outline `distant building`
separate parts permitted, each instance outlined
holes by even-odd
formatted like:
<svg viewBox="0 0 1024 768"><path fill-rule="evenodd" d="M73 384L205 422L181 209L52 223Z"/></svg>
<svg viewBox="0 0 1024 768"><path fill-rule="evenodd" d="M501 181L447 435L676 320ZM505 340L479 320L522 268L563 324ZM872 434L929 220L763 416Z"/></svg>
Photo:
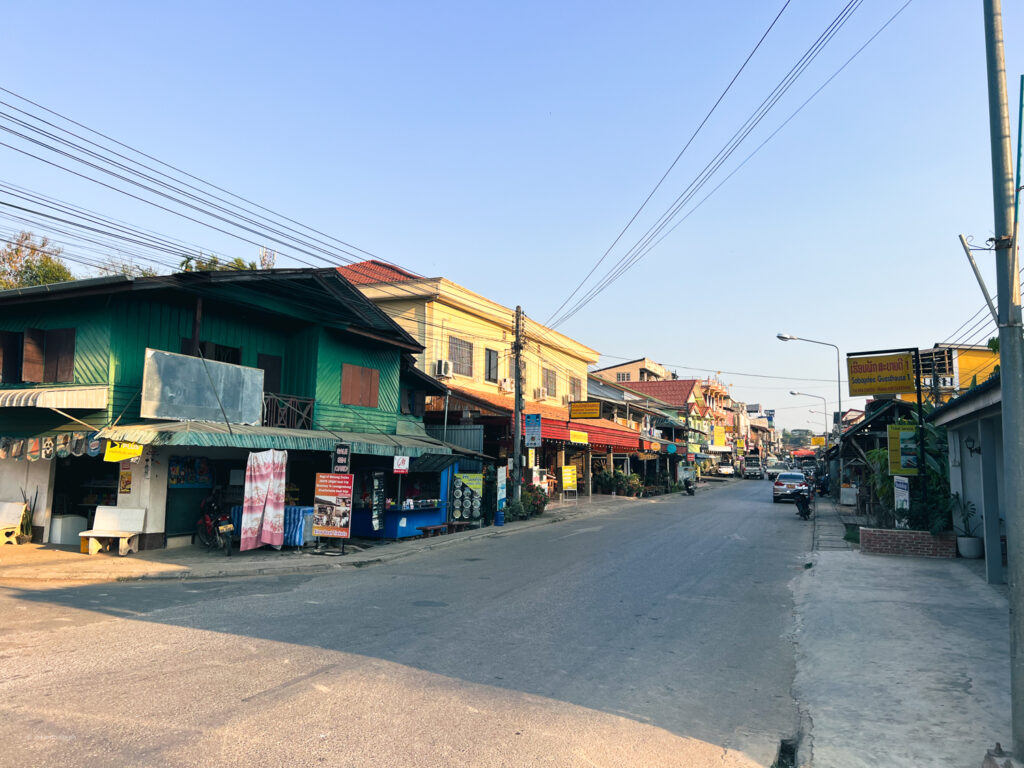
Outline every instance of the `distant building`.
<svg viewBox="0 0 1024 768"><path fill-rule="evenodd" d="M619 383L629 383L670 380L678 377L662 365L645 357L619 364L591 371L596 376Z"/></svg>

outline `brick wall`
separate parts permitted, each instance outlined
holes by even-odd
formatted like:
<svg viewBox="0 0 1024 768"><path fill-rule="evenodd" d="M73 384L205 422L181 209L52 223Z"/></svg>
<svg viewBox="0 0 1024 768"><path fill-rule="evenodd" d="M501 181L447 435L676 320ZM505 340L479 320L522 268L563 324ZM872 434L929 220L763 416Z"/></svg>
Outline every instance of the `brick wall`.
<svg viewBox="0 0 1024 768"><path fill-rule="evenodd" d="M879 529L860 527L860 547L862 552L911 556L945 558L954 558L956 554L956 540L953 533L948 532L935 536L926 531L897 530Z"/></svg>

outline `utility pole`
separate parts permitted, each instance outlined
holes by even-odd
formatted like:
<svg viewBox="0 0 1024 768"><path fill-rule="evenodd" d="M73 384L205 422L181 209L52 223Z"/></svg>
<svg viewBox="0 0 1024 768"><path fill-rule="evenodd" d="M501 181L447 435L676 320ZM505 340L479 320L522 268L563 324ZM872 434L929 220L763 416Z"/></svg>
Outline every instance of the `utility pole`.
<svg viewBox="0 0 1024 768"><path fill-rule="evenodd" d="M522 355L523 346L522 337L523 316L521 306L517 305L515 315L515 336L513 344L514 391L513 460L513 487L512 500L516 502L521 501L523 463L522 458L522 425L524 404L523 400Z"/></svg>
<svg viewBox="0 0 1024 768"><path fill-rule="evenodd" d="M1021 318L1020 285L1017 263L1017 245L1014 241L1014 206L1016 195L1012 166L1000 0L984 0L984 12L993 184L995 252L996 256L1001 389L1001 417L1003 441L1003 479L1008 559L1010 649L1011 718L1013 754L1017 762L1024 758L1024 661L1022 643L1024 639L1024 595L1021 588L1024 575L1024 531L1021 518L1024 489L1024 343Z"/></svg>

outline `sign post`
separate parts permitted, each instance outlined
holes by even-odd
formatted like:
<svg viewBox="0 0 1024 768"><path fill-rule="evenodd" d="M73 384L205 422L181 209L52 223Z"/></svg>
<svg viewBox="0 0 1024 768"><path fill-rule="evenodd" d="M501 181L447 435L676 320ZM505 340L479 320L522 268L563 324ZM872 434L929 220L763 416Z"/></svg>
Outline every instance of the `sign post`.
<svg viewBox="0 0 1024 768"><path fill-rule="evenodd" d="M317 473L315 477L313 528L313 534L317 539L317 547L319 551L320 537L342 539L342 554L344 554L344 540L350 537L351 515L353 488L353 474L341 474L333 473Z"/></svg>
<svg viewBox="0 0 1024 768"><path fill-rule="evenodd" d="M541 445L541 414L528 414L524 416L525 423L524 440L526 448L539 448Z"/></svg>

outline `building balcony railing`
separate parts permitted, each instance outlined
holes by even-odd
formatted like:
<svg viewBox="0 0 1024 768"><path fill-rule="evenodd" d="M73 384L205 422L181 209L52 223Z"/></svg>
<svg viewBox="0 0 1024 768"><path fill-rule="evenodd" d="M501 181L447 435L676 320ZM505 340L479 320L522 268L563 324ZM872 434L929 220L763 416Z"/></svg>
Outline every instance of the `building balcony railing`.
<svg viewBox="0 0 1024 768"><path fill-rule="evenodd" d="M263 414L262 425L270 427L313 430L313 421L314 399L273 393L263 393Z"/></svg>

